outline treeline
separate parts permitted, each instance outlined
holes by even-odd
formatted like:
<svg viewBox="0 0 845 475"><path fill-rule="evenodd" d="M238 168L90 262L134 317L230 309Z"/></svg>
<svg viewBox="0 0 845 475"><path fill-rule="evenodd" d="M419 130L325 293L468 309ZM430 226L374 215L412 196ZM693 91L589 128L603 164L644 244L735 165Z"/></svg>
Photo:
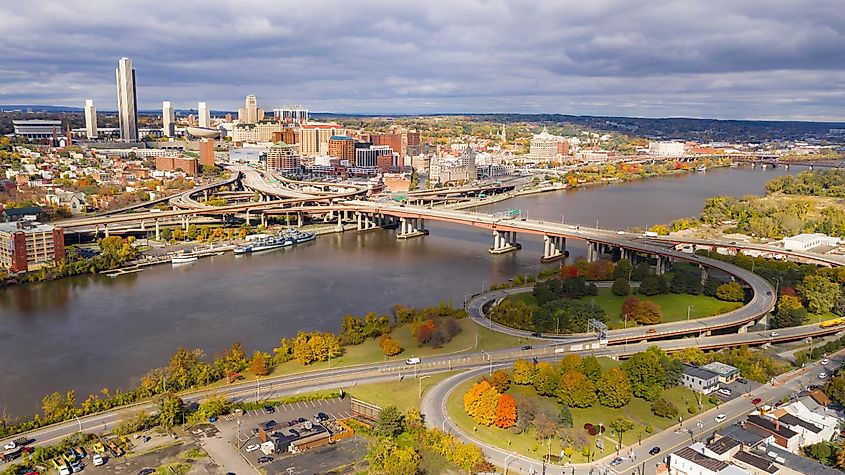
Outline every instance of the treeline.
<svg viewBox="0 0 845 475"><path fill-rule="evenodd" d="M136 239L130 236L126 239L116 236L111 236L98 240L99 254L90 258L82 257L75 248L68 248L65 259L57 262L54 266L41 268L38 272L29 272L23 275L22 279L26 282L40 282L89 273L96 273L101 271L115 269L121 267L127 262L136 258L138 253L132 244ZM2 279L0 279L0 285L2 285Z"/></svg>
<svg viewBox="0 0 845 475"><path fill-rule="evenodd" d="M773 377L788 371L791 366L787 363L770 357L764 352L752 351L746 346L738 348L707 353L696 347L688 347L673 353L672 356L687 364L698 366L707 364L716 361L730 365L740 369L742 377L762 383L766 383Z"/></svg>
<svg viewBox="0 0 845 475"><path fill-rule="evenodd" d="M775 193L780 192L786 194L800 195L823 196L839 198L845 198L845 170L833 169L825 169L827 170L809 171L805 171L794 175L786 175L769 180L766 184L765 188L768 193Z"/></svg>
<svg viewBox="0 0 845 475"><path fill-rule="evenodd" d="M401 352L384 341L399 343L390 335L397 326L410 323L410 333L418 339L419 345L443 345L461 330L456 319L466 317L464 309L456 309L446 302L440 302L437 306L416 308L399 305L393 308L393 317L371 313L363 316L345 315L339 335L329 332L300 332L293 338L282 338L272 354L257 349L249 356L240 342L235 342L209 361L205 352L199 348L191 350L180 347L170 359L167 366L151 370L142 377L137 388L127 391L103 389L99 394L92 394L79 404L74 390L63 393L56 391L41 400L42 414L37 413L30 419L14 423L6 417L0 419L0 438L137 402L142 400L172 395L181 391L199 388L223 380L230 383L242 378L246 370L257 376L268 376L277 365L294 359L304 365L343 356L344 347L363 343L368 339L379 339L382 351L390 357ZM202 418L213 412L225 409L220 401L211 401L198 417Z"/></svg>

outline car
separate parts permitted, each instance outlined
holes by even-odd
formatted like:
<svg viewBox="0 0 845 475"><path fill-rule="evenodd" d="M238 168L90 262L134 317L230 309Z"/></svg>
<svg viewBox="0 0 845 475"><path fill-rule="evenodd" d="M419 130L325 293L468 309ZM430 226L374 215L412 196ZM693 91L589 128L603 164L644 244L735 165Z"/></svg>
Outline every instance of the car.
<svg viewBox="0 0 845 475"><path fill-rule="evenodd" d="M625 231L619 230L615 232L619 235L624 235L625 233Z"/></svg>
<svg viewBox="0 0 845 475"><path fill-rule="evenodd" d="M755 397L752 401L751 400L752 404L757 405L761 403L762 401L762 399L758 397L756 399Z"/></svg>
<svg viewBox="0 0 845 475"><path fill-rule="evenodd" d="M659 454L661 451L660 447L655 446L649 450L649 454L653 456Z"/></svg>
<svg viewBox="0 0 845 475"><path fill-rule="evenodd" d="M531 345L524 345L523 347L522 345L522 350L529 350L533 348Z"/></svg>
<svg viewBox="0 0 845 475"><path fill-rule="evenodd" d="M209 417L208 420L209 423L213 423L217 422L218 418L215 416L211 416L213 417Z"/></svg>
<svg viewBox="0 0 845 475"><path fill-rule="evenodd" d="M270 414L274 413L275 411L275 407L271 406L264 406L264 411Z"/></svg>
<svg viewBox="0 0 845 475"><path fill-rule="evenodd" d="M14 441L13 441L4 445L3 448L5 450L12 450L16 449L17 445Z"/></svg>
<svg viewBox="0 0 845 475"><path fill-rule="evenodd" d="M92 462L94 466L100 466L105 464L105 460L101 454L94 454L92 457Z"/></svg>
<svg viewBox="0 0 845 475"><path fill-rule="evenodd" d="M303 417L301 417L297 419L297 422L300 423L305 423L307 420Z"/></svg>
<svg viewBox="0 0 845 475"><path fill-rule="evenodd" d="M262 456L257 459L257 460L259 464L267 463L272 461L273 459L272 457L268 456Z"/></svg>
<svg viewBox="0 0 845 475"><path fill-rule="evenodd" d="M808 386L808 388L811 392L812 391L816 390L820 388L820 386L816 384L812 384Z"/></svg>
<svg viewBox="0 0 845 475"><path fill-rule="evenodd" d="M779 333L775 331L771 331L773 332L770 332L770 337L776 337L780 334Z"/></svg>
<svg viewBox="0 0 845 475"><path fill-rule="evenodd" d="M536 331L531 333L531 336L534 337L540 338L542 336L540 332L536 332Z"/></svg>
<svg viewBox="0 0 845 475"><path fill-rule="evenodd" d="M737 378L737 382L741 384L748 384L748 380L743 378L739 378L738 380Z"/></svg>
<svg viewBox="0 0 845 475"><path fill-rule="evenodd" d="M818 374L818 378L821 379L826 379L827 377L827 373L825 372L821 372Z"/></svg>
<svg viewBox="0 0 845 475"><path fill-rule="evenodd" d="M295 420L291 420L288 422L288 426L291 427L297 424L298 422L298 421L294 419Z"/></svg>
<svg viewBox="0 0 845 475"><path fill-rule="evenodd" d="M138 475L148 475L152 474L156 472L156 470L151 468L144 468L138 472Z"/></svg>
<svg viewBox="0 0 845 475"><path fill-rule="evenodd" d="M322 412L318 412L317 416L321 421L325 421L330 419L330 418L326 413Z"/></svg>
<svg viewBox="0 0 845 475"><path fill-rule="evenodd" d="M69 475L72 473L71 470L70 466L66 465L62 465L59 469L59 475Z"/></svg>
<svg viewBox="0 0 845 475"><path fill-rule="evenodd" d="M258 444L253 444L246 446L245 451L245 452L250 453L260 448L260 445Z"/></svg>
<svg viewBox="0 0 845 475"><path fill-rule="evenodd" d="M413 358L408 358L405 362L406 365L413 365L420 364L421 361L419 357L411 357Z"/></svg>
<svg viewBox="0 0 845 475"><path fill-rule="evenodd" d="M623 459L620 457L616 457L610 462L610 466L617 466L623 463Z"/></svg>
<svg viewBox="0 0 845 475"><path fill-rule="evenodd" d="M259 429L257 428L252 428L251 432L253 436L258 436L259 432ZM288 424L291 425L293 424Z"/></svg>
<svg viewBox="0 0 845 475"><path fill-rule="evenodd" d="M76 461L72 463L71 462L70 466L74 473L82 471L84 469L84 465L81 461Z"/></svg>
<svg viewBox="0 0 845 475"><path fill-rule="evenodd" d="M654 334L656 333L656 329L650 328L651 329L647 329L646 332L648 334Z"/></svg>
<svg viewBox="0 0 845 475"><path fill-rule="evenodd" d="M772 291L768 291L767 290L766 295L770 296L772 295Z"/></svg>
<svg viewBox="0 0 845 475"><path fill-rule="evenodd" d="M719 388L718 391L721 394L726 396L730 396L732 392L729 388L726 388L722 387L724 388Z"/></svg>
<svg viewBox="0 0 845 475"><path fill-rule="evenodd" d="M782 401L778 401L773 405L777 408L780 407L783 403Z"/></svg>
<svg viewBox="0 0 845 475"><path fill-rule="evenodd" d="M724 414L718 414L714 419L714 420L716 423L720 423L724 421L726 419L726 415Z"/></svg>
<svg viewBox="0 0 845 475"><path fill-rule="evenodd" d="M828 358L824 358L820 361L821 365L826 365L830 362Z"/></svg>

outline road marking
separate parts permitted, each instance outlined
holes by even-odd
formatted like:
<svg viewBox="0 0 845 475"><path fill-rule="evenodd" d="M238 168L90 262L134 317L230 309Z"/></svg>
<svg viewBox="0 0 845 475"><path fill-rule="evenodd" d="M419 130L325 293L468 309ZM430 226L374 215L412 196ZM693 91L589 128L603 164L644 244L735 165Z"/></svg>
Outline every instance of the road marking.
<svg viewBox="0 0 845 475"><path fill-rule="evenodd" d="M315 403L313 402L315 401L311 401L312 408L313 407L317 407Z"/></svg>

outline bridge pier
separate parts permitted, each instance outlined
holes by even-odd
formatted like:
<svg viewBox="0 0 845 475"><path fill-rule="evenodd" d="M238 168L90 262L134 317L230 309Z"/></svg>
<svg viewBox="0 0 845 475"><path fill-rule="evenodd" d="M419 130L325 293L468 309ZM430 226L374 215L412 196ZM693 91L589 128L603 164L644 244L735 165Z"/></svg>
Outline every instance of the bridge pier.
<svg viewBox="0 0 845 475"><path fill-rule="evenodd" d="M657 260L655 272L658 275L663 275L667 271L669 266L671 262L670 258L663 256L658 255Z"/></svg>
<svg viewBox="0 0 845 475"><path fill-rule="evenodd" d="M541 262L550 262L564 257L566 242L565 238L557 236L544 235L544 253L541 258Z"/></svg>
<svg viewBox="0 0 845 475"><path fill-rule="evenodd" d="M104 223L104 231L105 237L109 237L110 235L109 230L109 226L107 222L105 225Z"/></svg>
<svg viewBox="0 0 845 475"><path fill-rule="evenodd" d="M597 247L598 247L597 243L589 241L587 241L587 262L595 262L598 258L598 251Z"/></svg>
<svg viewBox="0 0 845 475"><path fill-rule="evenodd" d="M262 227L266 227L266 215L265 213L261 213L260 218L261 216L261 225Z"/></svg>
<svg viewBox="0 0 845 475"><path fill-rule="evenodd" d="M297 213L297 227L301 227L300 228L304 225L304 219L302 213Z"/></svg>
<svg viewBox="0 0 845 475"><path fill-rule="evenodd" d="M497 255L515 251L521 248L520 244L516 242L516 232L510 231L500 231L492 230L494 240L493 247L489 249L490 254Z"/></svg>
<svg viewBox="0 0 845 475"><path fill-rule="evenodd" d="M248 227L251 223L250 211L248 208L246 211L245 217L245 221Z"/></svg>
<svg viewBox="0 0 845 475"><path fill-rule="evenodd" d="M707 268L703 265L699 265L699 267L701 271L701 281L702 285L707 281L708 277L708 273Z"/></svg>
<svg viewBox="0 0 845 475"><path fill-rule="evenodd" d="M185 215L184 218L183 223L184 221L184 231L187 233L189 226L189 219L190 219L188 215Z"/></svg>
<svg viewBox="0 0 845 475"><path fill-rule="evenodd" d="M155 219L155 238L156 240L160 240L161 239L160 230L160 221L157 217L157 219Z"/></svg>
<svg viewBox="0 0 845 475"><path fill-rule="evenodd" d="M374 229L379 227L378 222L379 218L368 213L356 212L357 226L357 231L365 231Z"/></svg>
<svg viewBox="0 0 845 475"><path fill-rule="evenodd" d="M424 219L420 218L404 218L400 218L400 224L399 231L396 235L397 239L407 239L427 235L429 231L424 228Z"/></svg>
<svg viewBox="0 0 845 475"><path fill-rule="evenodd" d="M746 334L747 332L747 326L745 325L743 325L739 327L737 333L740 334Z"/></svg>
<svg viewBox="0 0 845 475"><path fill-rule="evenodd" d="M141 231L145 231L145 221L143 220L141 220L140 225L140 229Z"/></svg>

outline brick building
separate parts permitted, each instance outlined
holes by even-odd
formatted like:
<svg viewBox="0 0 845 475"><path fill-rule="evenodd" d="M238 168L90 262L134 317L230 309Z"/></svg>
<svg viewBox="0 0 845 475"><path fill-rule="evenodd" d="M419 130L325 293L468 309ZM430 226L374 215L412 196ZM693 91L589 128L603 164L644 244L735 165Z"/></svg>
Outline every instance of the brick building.
<svg viewBox="0 0 845 475"><path fill-rule="evenodd" d="M174 171L181 170L185 173L192 176L198 175L198 161L196 158L184 157L164 156L166 157L156 157L155 166L156 170L161 171Z"/></svg>
<svg viewBox="0 0 845 475"><path fill-rule="evenodd" d="M0 223L0 267L11 272L23 272L39 270L43 267L48 267L65 258L65 251L63 230L53 226L30 221L17 221L19 222Z"/></svg>

